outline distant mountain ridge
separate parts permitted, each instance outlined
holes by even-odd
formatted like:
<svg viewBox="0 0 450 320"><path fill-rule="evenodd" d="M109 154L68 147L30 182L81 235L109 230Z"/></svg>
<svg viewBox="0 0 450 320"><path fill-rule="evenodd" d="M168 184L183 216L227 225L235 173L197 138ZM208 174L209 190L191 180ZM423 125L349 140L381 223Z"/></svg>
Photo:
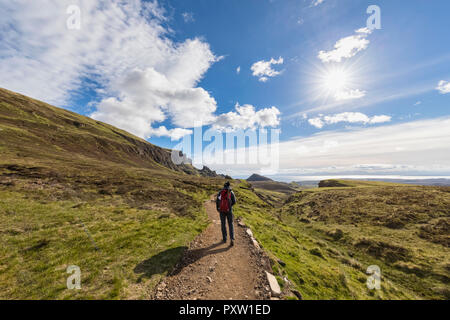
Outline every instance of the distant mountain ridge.
<svg viewBox="0 0 450 320"><path fill-rule="evenodd" d="M248 178L245 180L250 181L274 181L271 179L258 174L253 174Z"/></svg>

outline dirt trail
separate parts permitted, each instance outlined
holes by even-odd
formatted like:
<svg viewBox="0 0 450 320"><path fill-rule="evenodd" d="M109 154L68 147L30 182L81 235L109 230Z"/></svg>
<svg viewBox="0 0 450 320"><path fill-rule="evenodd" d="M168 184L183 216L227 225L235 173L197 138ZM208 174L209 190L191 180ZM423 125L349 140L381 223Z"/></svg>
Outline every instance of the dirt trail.
<svg viewBox="0 0 450 320"><path fill-rule="evenodd" d="M200 299L204 300L253 299L270 299L270 290L264 271L270 268L268 257L253 245L250 238L246 233L246 229L235 224L235 245L231 248L228 241L225 245L222 241L220 219L215 207L214 196L204 204L211 223L207 229L194 240L173 272L157 286L154 295L155 299L170 300L174 299L191 300Z"/></svg>

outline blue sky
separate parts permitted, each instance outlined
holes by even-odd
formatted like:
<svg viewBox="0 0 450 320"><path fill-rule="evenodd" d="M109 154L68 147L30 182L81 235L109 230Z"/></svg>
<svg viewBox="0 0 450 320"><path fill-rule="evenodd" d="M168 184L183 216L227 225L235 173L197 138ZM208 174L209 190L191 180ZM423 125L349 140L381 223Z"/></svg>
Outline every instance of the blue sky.
<svg viewBox="0 0 450 320"><path fill-rule="evenodd" d="M201 120L205 129L213 127L219 130L240 129L277 128L281 129L279 169L273 176L285 180L327 175L332 176L364 175L371 176L450 176L449 127L450 77L449 2L445 1L263 0L189 0L131 1L125 5L113 0L97 5L84 1L20 1L0 1L0 8L6 18L0 24L0 86L11 89L120 127L163 147L176 147L181 137L192 132L194 121ZM258 164L232 166L212 163L214 169L241 177L261 169ZM381 29L367 29L366 22L370 15L365 10L375 3L381 10ZM77 5L78 11L69 10L69 5ZM82 22L76 29L77 18Z"/></svg>

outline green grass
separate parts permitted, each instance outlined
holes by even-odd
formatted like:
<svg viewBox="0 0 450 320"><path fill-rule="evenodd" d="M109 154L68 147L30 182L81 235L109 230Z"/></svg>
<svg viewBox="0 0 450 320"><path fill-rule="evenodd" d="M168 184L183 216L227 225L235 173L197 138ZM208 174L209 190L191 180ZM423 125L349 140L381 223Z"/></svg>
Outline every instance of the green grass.
<svg viewBox="0 0 450 320"><path fill-rule="evenodd" d="M273 270L278 277L287 276L305 299L448 299L449 248L439 242L444 240L438 233L425 238L419 236L424 224L431 223L436 219L448 219L450 204L448 188L389 186L358 184L352 187L330 188L320 188L313 192L305 191L293 195L282 208L273 209L249 190L244 183L234 189L242 203L235 211L251 227L255 236L272 258ZM381 290L369 290L366 285L367 276L365 272L368 266L374 264L380 266L382 274L382 283ZM404 223L402 229L397 228L403 224L389 223L397 218ZM277 264L278 258L286 263L285 267Z"/></svg>
<svg viewBox="0 0 450 320"><path fill-rule="evenodd" d="M24 165L0 169L0 216L2 223L0 230L0 299L148 299L156 283L174 267L189 242L207 226L207 218L202 204L220 186L221 180L184 175L174 172L130 167L104 162L100 165L94 160L83 164L83 170L79 169L80 162L62 169L68 162L63 163L55 161L53 166L35 168ZM67 290L65 282L68 276L65 272L68 265L80 266L82 274L82 289L78 291ZM83 224L95 242L94 246L84 228Z"/></svg>
<svg viewBox="0 0 450 320"><path fill-rule="evenodd" d="M275 207L279 207L284 201L290 195L298 190L293 186L295 185L274 181L247 181L260 198L264 201Z"/></svg>
<svg viewBox="0 0 450 320"><path fill-rule="evenodd" d="M0 196L0 214L2 221L0 236L2 246L0 250L1 269L0 280L0 297L8 299L82 299L149 298L148 294L159 279L170 271L182 254L183 250L171 250L185 247L207 224L206 215L201 209L191 216L166 216L164 210L142 210L125 206L118 207L106 199L98 199L78 207L75 201L48 201L44 203L18 192L1 191ZM67 290L65 282L68 276L65 272L68 265L78 265L82 270L82 290ZM161 253L165 253L137 273L136 268L145 261ZM93 244L86 231L92 236Z"/></svg>
<svg viewBox="0 0 450 320"><path fill-rule="evenodd" d="M0 187L0 299L150 299L155 284L175 266L190 241L205 228L208 222L202 203L223 184L223 179L202 177L189 165L174 167L167 150L152 145L126 132L100 122L0 89ZM81 290L68 290L66 286L68 265L78 265L81 270Z"/></svg>
<svg viewBox="0 0 450 320"><path fill-rule="evenodd" d="M403 186L414 186L412 185L408 185L396 183L380 181L374 181L352 180L334 179L325 180L321 181L319 185L320 189L326 189L343 188L348 187L346 188L363 187L381 187L388 186L386 187Z"/></svg>

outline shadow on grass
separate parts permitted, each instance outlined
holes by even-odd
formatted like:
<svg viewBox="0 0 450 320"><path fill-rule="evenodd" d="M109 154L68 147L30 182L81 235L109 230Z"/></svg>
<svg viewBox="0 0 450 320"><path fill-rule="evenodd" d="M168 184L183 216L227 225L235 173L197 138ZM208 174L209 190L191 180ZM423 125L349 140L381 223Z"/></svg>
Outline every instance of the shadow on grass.
<svg viewBox="0 0 450 320"><path fill-rule="evenodd" d="M141 262L133 269L136 274L141 274L140 278L146 277L149 278L154 275L170 272L170 275L175 275L181 272L182 269L194 263L203 257L216 254L227 251L231 248L228 246L222 248L214 249L223 244L219 242L208 247L199 249L187 250L188 248L184 246L168 249L157 254L148 259ZM175 269L172 268L176 265ZM176 263L180 261L180 263Z"/></svg>
<svg viewBox="0 0 450 320"><path fill-rule="evenodd" d="M183 254L188 248L184 246L168 249L157 254L148 259L141 262L133 269L136 274L141 274L140 278L145 277L149 278L156 274L160 274L170 272L180 259L183 255Z"/></svg>

